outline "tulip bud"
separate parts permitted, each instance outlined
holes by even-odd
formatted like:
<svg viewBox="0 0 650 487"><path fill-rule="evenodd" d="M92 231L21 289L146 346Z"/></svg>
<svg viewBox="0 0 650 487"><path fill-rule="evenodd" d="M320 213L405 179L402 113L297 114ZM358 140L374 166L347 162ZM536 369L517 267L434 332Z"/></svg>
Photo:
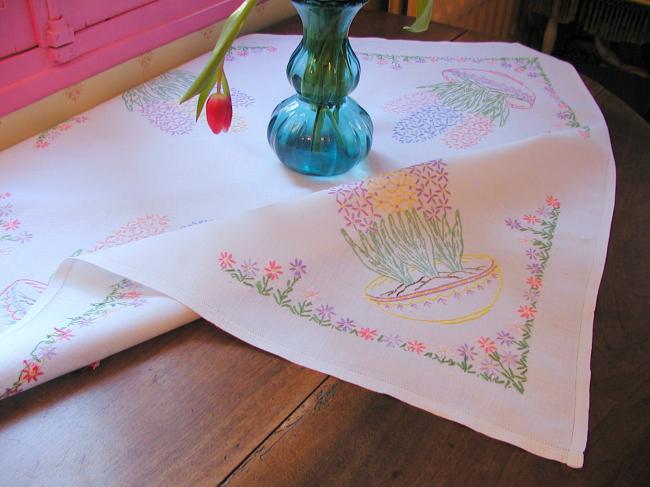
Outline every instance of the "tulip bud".
<svg viewBox="0 0 650 487"><path fill-rule="evenodd" d="M231 126L232 118L232 101L230 96L228 95L218 93L210 96L207 101L206 106L206 114L208 124L213 133L218 134L221 132L227 132Z"/></svg>

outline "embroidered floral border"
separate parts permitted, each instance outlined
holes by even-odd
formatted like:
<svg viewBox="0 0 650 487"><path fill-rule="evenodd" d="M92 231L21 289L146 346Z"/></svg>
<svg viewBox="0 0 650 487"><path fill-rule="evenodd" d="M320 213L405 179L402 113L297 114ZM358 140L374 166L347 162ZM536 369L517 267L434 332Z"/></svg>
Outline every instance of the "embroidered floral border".
<svg viewBox="0 0 650 487"><path fill-rule="evenodd" d="M560 213L560 201L553 196L548 196L543 204L537 211L523 215L521 219L507 219L506 224L509 228L527 235L522 241L527 247L525 252L529 262L527 268L529 272L523 297L524 301L516 310L519 319L512 327L501 330L494 337L480 336L476 341L463 343L452 347L444 344L434 347L416 338L403 338L399 335L387 334L369 324L362 325L350 317L338 313L333 305L320 302L320 292L312 287L298 292L296 286L307 273L307 264L299 257L284 265L272 259L264 266L250 258L239 261L228 251L221 251L218 260L221 270L242 284L255 290L259 295L272 298L276 304L291 313L316 325L349 335L367 342L381 343L387 347L413 354L452 367L457 367L465 373L523 394L527 380L529 345L538 309L537 305ZM286 277L286 282L282 282L282 276Z"/></svg>
<svg viewBox="0 0 650 487"><path fill-rule="evenodd" d="M125 307L138 307L143 305L147 302L139 290L140 286L137 283L124 279L109 287L110 291L101 302L90 304L87 310L77 316L67 319L65 323L57 326L40 341L34 347L27 358L23 360L23 366L13 384L5 389L4 393L0 394L0 400L15 395L22 391L23 386L38 381L40 377L44 375L44 366L57 355L57 344L63 342L72 340L75 336L75 330L91 326L104 317Z"/></svg>
<svg viewBox="0 0 650 487"><path fill-rule="evenodd" d="M493 57L489 58L477 57L425 56L414 56L377 53L358 52L357 54L360 59L382 65L390 65L392 69L400 70L404 65L421 64L449 63L468 64L486 64L492 66L498 66L509 70L519 75L537 80L544 85L543 89L556 104L557 111L555 116L565 126L578 129L580 134L584 138L590 137L591 128L581 124L578 120L575 111L565 102L559 96L550 79L546 74L538 57Z"/></svg>

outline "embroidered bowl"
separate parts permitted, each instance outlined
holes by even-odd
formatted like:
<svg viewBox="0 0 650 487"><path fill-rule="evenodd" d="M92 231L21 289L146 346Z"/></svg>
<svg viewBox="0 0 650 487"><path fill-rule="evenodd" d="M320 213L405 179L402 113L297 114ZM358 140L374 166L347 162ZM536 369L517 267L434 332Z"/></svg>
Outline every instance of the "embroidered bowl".
<svg viewBox="0 0 650 487"><path fill-rule="evenodd" d="M508 99L508 103L511 107L524 109L532 107L536 98L534 93L526 86L515 78L501 72L468 68L451 68L443 71L443 76L448 82L472 81L480 85L495 91L505 94Z"/></svg>
<svg viewBox="0 0 650 487"><path fill-rule="evenodd" d="M498 299L502 288L502 272L496 260L488 255L476 254L467 254L462 259L464 270L456 273L447 273L443 276L437 277L399 293L394 292L398 282L383 276L379 276L368 283L365 290L366 298L385 312L401 318L417 321L449 325L464 323L479 318L490 311Z"/></svg>

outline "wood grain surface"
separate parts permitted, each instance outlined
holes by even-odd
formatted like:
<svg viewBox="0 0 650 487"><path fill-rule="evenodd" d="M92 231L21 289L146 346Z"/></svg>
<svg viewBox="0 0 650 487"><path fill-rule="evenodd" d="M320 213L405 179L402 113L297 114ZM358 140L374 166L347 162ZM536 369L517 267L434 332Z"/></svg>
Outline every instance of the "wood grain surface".
<svg viewBox="0 0 650 487"><path fill-rule="evenodd" d="M176 330L104 360L98 370L83 369L0 402L0 486L206 486L224 484L232 486L389 485L545 485L646 485L650 475L650 300L650 127L638 115L599 85L583 77L602 110L609 126L617 164L617 200L606 268L596 310L592 364L590 430L584 469L576 470L536 456L390 398L298 366L240 342L202 320ZM424 35L414 35L402 30L407 20L402 16L362 11L353 25L352 35L431 40L482 41L486 38L452 27L435 25ZM295 18L267 30L276 33L299 33L301 24Z"/></svg>

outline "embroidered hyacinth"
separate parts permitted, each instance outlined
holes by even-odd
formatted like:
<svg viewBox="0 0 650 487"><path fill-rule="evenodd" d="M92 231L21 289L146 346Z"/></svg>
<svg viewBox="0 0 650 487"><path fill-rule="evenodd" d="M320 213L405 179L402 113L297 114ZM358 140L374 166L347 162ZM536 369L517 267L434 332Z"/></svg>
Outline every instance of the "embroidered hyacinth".
<svg viewBox="0 0 650 487"><path fill-rule="evenodd" d="M98 242L91 251L96 251L131 242L155 235L161 234L168 230L169 226L169 217L165 215L149 214L130 221L115 231L103 240Z"/></svg>
<svg viewBox="0 0 650 487"><path fill-rule="evenodd" d="M463 254L462 226L458 209L450 215L451 207L449 202L450 192L448 188L449 177L446 165L440 160L436 160L350 186L343 186L333 190L341 213L347 226L356 230L356 235L343 228L340 233L358 258L368 269L395 282L396 286L391 295L404 294L409 288L420 289L432 280L464 271L462 262Z"/></svg>
<svg viewBox="0 0 650 487"><path fill-rule="evenodd" d="M170 135L183 135L191 133L195 128L195 109L189 105L179 105L178 100L197 77L192 72L180 69L170 71L150 80L135 88L128 90L121 96L127 110L139 113L149 121L151 125ZM241 91L233 89L230 93L229 106L236 108L242 108L252 106L255 102L253 97ZM233 117L231 112L231 117L227 127L236 132L245 129L247 123L240 117ZM242 47L235 50L238 52L247 52L255 48Z"/></svg>
<svg viewBox="0 0 650 487"><path fill-rule="evenodd" d="M449 128L459 124L463 119L462 113L455 109L438 103L423 106L399 121L394 127L392 135L395 140L402 143L416 143L432 139L443 133Z"/></svg>

